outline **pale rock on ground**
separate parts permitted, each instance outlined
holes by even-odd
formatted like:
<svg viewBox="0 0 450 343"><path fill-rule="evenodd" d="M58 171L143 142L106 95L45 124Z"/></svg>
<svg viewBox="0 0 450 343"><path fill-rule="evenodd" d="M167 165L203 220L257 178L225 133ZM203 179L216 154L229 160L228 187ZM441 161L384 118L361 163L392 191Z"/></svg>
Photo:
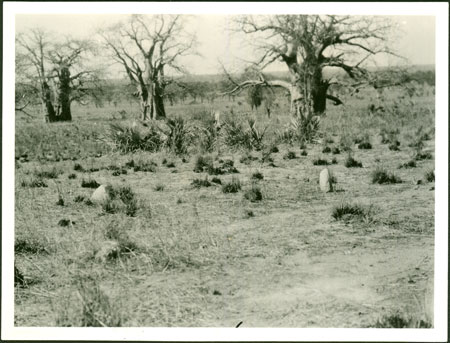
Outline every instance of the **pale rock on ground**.
<svg viewBox="0 0 450 343"><path fill-rule="evenodd" d="M332 180L332 176L330 171L327 167L320 172L319 182L321 191L324 192L332 192L333 190Z"/></svg>
<svg viewBox="0 0 450 343"><path fill-rule="evenodd" d="M103 202L108 200L109 199L109 195L107 189L108 185L104 184L103 184L97 188L93 193L90 199L92 202L97 203Z"/></svg>

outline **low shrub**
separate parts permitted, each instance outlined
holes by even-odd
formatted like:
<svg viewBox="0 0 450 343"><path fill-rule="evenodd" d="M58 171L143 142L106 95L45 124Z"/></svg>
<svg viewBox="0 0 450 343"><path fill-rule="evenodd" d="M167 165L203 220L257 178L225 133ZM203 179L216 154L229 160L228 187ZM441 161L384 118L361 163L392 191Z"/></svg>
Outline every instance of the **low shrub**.
<svg viewBox="0 0 450 343"><path fill-rule="evenodd" d="M222 183L221 179L216 177L213 177L211 180L212 183L219 184L221 185Z"/></svg>
<svg viewBox="0 0 450 343"><path fill-rule="evenodd" d="M131 127L123 126L120 124L111 124L110 126L109 137L115 146L120 152L125 153L135 152L140 150L145 151L154 152L158 151L162 148L164 141L160 131L157 127L153 125L149 126L146 130L142 130L137 127Z"/></svg>
<svg viewBox="0 0 450 343"><path fill-rule="evenodd" d="M288 160L297 158L296 154L294 154L296 153L292 151L288 151L283 157L283 159Z"/></svg>
<svg viewBox="0 0 450 343"><path fill-rule="evenodd" d="M348 168L359 168L363 167L362 163L356 160L350 155L349 154L346 160L344 165Z"/></svg>
<svg viewBox="0 0 450 343"><path fill-rule="evenodd" d="M35 176L42 179L46 178L49 179L54 179L58 178L59 175L63 173L63 172L55 167L52 168L48 170L45 170L35 171Z"/></svg>
<svg viewBox="0 0 450 343"><path fill-rule="evenodd" d="M330 147L329 146L325 146L322 150L322 153L330 153L332 151Z"/></svg>
<svg viewBox="0 0 450 343"><path fill-rule="evenodd" d="M400 313L393 313L395 314L386 315L382 316L374 325L375 328L431 328L432 324L428 320L415 318L411 316L404 315Z"/></svg>
<svg viewBox="0 0 450 343"><path fill-rule="evenodd" d="M73 173L68 175L68 179L76 179L77 177L77 175Z"/></svg>
<svg viewBox="0 0 450 343"><path fill-rule="evenodd" d="M411 160L409 161L404 163L398 166L400 167L398 167L399 169L406 168L413 168L417 167L416 161L415 160Z"/></svg>
<svg viewBox="0 0 450 343"><path fill-rule="evenodd" d="M319 158L313 160L313 165L329 165L330 163L326 160Z"/></svg>
<svg viewBox="0 0 450 343"><path fill-rule="evenodd" d="M359 149L366 149L364 150L372 149L372 146L370 142L366 141L359 143L358 146Z"/></svg>
<svg viewBox="0 0 450 343"><path fill-rule="evenodd" d="M157 191L164 191L165 187L165 185L160 183L159 183L155 185L154 190Z"/></svg>
<svg viewBox="0 0 450 343"><path fill-rule="evenodd" d="M48 185L43 179L39 178L32 178L28 181L24 180L22 180L21 185L22 187L37 188L47 188L48 186Z"/></svg>
<svg viewBox="0 0 450 343"><path fill-rule="evenodd" d="M236 193L241 189L241 185L239 180L237 177L233 177L231 181L226 183L222 185L222 192L225 193Z"/></svg>
<svg viewBox="0 0 450 343"><path fill-rule="evenodd" d="M332 213L332 217L336 220L342 220L347 221L351 220L356 219L366 220L370 218L370 210L356 204L342 203L341 204L333 208Z"/></svg>
<svg viewBox="0 0 450 343"><path fill-rule="evenodd" d="M209 182L207 175L205 179L194 179L191 184L194 188L209 187L212 185L210 181Z"/></svg>
<svg viewBox="0 0 450 343"><path fill-rule="evenodd" d="M213 161L211 157L209 156L198 155L196 159L195 164L193 171L196 173L206 172L212 168L213 168Z"/></svg>
<svg viewBox="0 0 450 343"><path fill-rule="evenodd" d="M244 194L244 198L250 201L251 202L257 202L262 200L263 198L263 196L260 188L254 184L253 184L250 190L249 188Z"/></svg>
<svg viewBox="0 0 450 343"><path fill-rule="evenodd" d="M51 252L51 250L45 245L40 241L34 238L26 237L28 238L24 238L20 237L22 238L17 238L15 239L14 248L14 253L17 254L47 254Z"/></svg>
<svg viewBox="0 0 450 343"><path fill-rule="evenodd" d="M81 187L86 188L98 188L100 185L97 181L93 179L89 179L87 180L83 179L81 183Z"/></svg>
<svg viewBox="0 0 450 343"><path fill-rule="evenodd" d="M391 184L402 183L402 180L397 176L392 173L388 173L385 169L379 167L374 171L372 173L372 183L381 184Z"/></svg>
<svg viewBox="0 0 450 343"><path fill-rule="evenodd" d="M254 180L263 180L264 178L263 174L261 172L257 171L253 173L251 177Z"/></svg>
<svg viewBox="0 0 450 343"><path fill-rule="evenodd" d="M430 170L425 173L425 180L428 182L434 182L435 180L435 175L434 170Z"/></svg>

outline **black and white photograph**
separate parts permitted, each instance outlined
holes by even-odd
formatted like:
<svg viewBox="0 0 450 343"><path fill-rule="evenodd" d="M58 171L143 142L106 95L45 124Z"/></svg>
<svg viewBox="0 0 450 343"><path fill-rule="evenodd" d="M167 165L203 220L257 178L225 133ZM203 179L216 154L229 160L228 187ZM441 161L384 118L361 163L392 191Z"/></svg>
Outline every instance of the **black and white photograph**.
<svg viewBox="0 0 450 343"><path fill-rule="evenodd" d="M4 2L3 34L2 243L2 339L114 340L371 341L447 341L448 302L448 3L303 3L73 2Z"/></svg>

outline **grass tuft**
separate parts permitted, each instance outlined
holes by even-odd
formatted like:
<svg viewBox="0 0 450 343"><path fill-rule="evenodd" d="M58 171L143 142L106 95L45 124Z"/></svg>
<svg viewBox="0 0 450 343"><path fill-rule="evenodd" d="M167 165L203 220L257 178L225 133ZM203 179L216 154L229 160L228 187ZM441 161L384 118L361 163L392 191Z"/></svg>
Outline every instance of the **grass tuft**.
<svg viewBox="0 0 450 343"><path fill-rule="evenodd" d="M226 183L222 185L222 192L225 193L237 193L241 188L240 180L236 177L233 176L231 181Z"/></svg>
<svg viewBox="0 0 450 343"><path fill-rule="evenodd" d="M356 160L350 155L349 154L345 162L345 166L348 168L361 168L363 167L362 163Z"/></svg>
<svg viewBox="0 0 450 343"><path fill-rule="evenodd" d="M263 196L260 188L254 184L253 184L251 189L248 189L244 194L244 198L252 202L257 202L262 200L263 198Z"/></svg>
<svg viewBox="0 0 450 343"><path fill-rule="evenodd" d="M387 172L386 170L380 167L379 167L374 171L372 173L372 183L377 184L391 184L402 183L402 180L397 176L392 173Z"/></svg>

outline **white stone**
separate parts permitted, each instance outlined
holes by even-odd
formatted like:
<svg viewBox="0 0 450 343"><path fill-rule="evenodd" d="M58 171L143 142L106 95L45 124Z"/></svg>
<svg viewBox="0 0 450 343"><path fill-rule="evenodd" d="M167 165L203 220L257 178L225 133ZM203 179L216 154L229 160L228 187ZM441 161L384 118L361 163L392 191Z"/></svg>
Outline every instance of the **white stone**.
<svg viewBox="0 0 450 343"><path fill-rule="evenodd" d="M321 191L324 192L333 192L332 177L331 173L327 167L320 172L319 182Z"/></svg>
<svg viewBox="0 0 450 343"><path fill-rule="evenodd" d="M108 185L102 184L104 185L99 186L93 193L90 199L91 201L95 203L95 202L100 203L108 200L109 199L109 195L107 189Z"/></svg>

